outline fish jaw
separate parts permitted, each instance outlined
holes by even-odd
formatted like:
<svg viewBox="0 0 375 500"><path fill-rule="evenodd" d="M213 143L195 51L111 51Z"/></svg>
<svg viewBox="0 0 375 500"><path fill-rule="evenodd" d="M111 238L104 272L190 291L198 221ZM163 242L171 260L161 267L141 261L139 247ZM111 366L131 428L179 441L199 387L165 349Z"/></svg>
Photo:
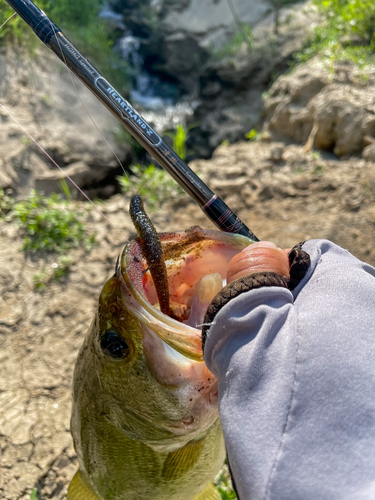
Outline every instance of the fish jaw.
<svg viewBox="0 0 375 500"><path fill-rule="evenodd" d="M173 435L172 439L166 439L162 441L148 440L147 444L157 451L173 451L179 448L183 442L185 443L204 435L218 418L218 382L216 378L208 369L204 363L187 358L164 342L155 332L144 325L143 330L144 335L143 342L145 360L148 368L157 382L167 390L172 391L176 399L172 406L164 405L164 410L169 416L166 424Z"/></svg>
<svg viewBox="0 0 375 500"><path fill-rule="evenodd" d="M203 361L202 341L200 328L192 327L182 322L185 318L198 284L204 276L218 273L225 284L227 268L230 259L254 241L240 235L211 230L204 230L196 225L187 230L173 233L159 233L167 270L171 303L171 307L178 310L179 321L164 314L157 307L157 295L154 284L148 272L143 271L147 268L142 252L142 248L138 240L129 243L125 248L121 257L121 272L127 291L123 298L125 303L130 302L133 311L140 321L147 325L166 343L186 357L199 361Z"/></svg>

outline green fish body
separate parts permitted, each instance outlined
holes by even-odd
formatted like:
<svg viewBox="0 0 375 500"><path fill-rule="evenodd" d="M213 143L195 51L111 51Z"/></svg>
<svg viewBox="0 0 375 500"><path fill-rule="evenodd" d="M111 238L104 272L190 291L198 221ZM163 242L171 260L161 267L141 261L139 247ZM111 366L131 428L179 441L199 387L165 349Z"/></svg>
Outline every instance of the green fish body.
<svg viewBox="0 0 375 500"><path fill-rule="evenodd" d="M69 486L68 500L214 500L221 498L211 482L222 466L225 456L225 448L218 413L217 381L203 362L200 329L188 324L189 309L198 283L207 274L218 273L225 278L227 264L232 257L251 242L246 238L213 231L204 231L196 227L181 233L167 233L160 235L167 268L173 318L165 315L158 308L156 290L148 272L143 272L146 267L140 243L136 240L126 246L114 276L107 281L100 295L98 309L77 359L74 377L71 429L79 462L79 469Z"/></svg>

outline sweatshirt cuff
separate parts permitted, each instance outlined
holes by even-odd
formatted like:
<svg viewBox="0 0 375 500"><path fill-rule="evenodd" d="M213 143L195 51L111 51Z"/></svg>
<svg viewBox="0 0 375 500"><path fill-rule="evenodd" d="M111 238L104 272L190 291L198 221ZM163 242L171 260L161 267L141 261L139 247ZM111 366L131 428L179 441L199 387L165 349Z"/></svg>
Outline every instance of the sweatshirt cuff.
<svg viewBox="0 0 375 500"><path fill-rule="evenodd" d="M288 279L280 274L272 272L264 272L246 275L233 281L221 290L213 299L206 312L202 329L202 346L204 350L205 343L208 331L217 313L232 299L244 293L257 288L274 286L288 288Z"/></svg>

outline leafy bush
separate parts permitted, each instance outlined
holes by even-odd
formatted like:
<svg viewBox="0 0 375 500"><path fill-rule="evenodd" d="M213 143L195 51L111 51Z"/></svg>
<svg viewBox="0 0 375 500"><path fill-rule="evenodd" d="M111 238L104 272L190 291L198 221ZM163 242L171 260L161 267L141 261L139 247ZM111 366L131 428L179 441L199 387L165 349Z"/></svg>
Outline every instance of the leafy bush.
<svg viewBox="0 0 375 500"><path fill-rule="evenodd" d="M22 201L15 203L12 207L11 211L8 215L8 220L15 220L21 228L24 234L24 239L23 250L34 252L40 250L60 253L75 247L82 245L89 250L95 242L95 236L88 236L83 220L83 214L69 207L68 203L62 199L59 195L53 194L49 197L42 196L33 190L29 197Z"/></svg>
<svg viewBox="0 0 375 500"><path fill-rule="evenodd" d="M35 0L36 5L46 13L56 25L64 31L78 47L84 55L93 60L100 70L116 85L121 89L127 81L127 73L125 63L111 51L114 41L112 32L104 21L98 17L103 4L103 0L61 0L57 1L51 0ZM40 42L23 20L17 15L4 25L0 31L0 43L5 43L9 40L14 41L19 45L27 46L32 54ZM15 12L4 0L0 0L0 26Z"/></svg>
<svg viewBox="0 0 375 500"><path fill-rule="evenodd" d="M332 60L343 59L349 59L361 65L371 62L375 49L375 2L372 0L314 0L315 4L326 20L314 30L313 34L307 42L305 47L297 56L297 62L303 62L317 54L321 54L325 57Z"/></svg>
<svg viewBox="0 0 375 500"><path fill-rule="evenodd" d="M361 36L367 41L368 45L374 44L375 20L375 2L372 0L315 0L315 2L322 12L325 13L332 27L334 27L339 30L344 34L355 34Z"/></svg>

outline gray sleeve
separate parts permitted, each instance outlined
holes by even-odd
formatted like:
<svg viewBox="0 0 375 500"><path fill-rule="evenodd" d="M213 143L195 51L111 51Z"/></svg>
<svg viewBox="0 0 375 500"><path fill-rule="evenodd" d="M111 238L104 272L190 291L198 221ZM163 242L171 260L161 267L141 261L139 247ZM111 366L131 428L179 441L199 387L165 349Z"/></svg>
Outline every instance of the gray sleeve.
<svg viewBox="0 0 375 500"><path fill-rule="evenodd" d="M208 332L205 347L205 359L209 368L219 379L219 409L231 468L239 495L241 500L298 500L375 499L375 269L353 257L350 253L326 240L313 240L305 243L302 248L311 255L311 266L306 276L293 292L283 288L272 287L249 291L233 299L218 312Z"/></svg>

